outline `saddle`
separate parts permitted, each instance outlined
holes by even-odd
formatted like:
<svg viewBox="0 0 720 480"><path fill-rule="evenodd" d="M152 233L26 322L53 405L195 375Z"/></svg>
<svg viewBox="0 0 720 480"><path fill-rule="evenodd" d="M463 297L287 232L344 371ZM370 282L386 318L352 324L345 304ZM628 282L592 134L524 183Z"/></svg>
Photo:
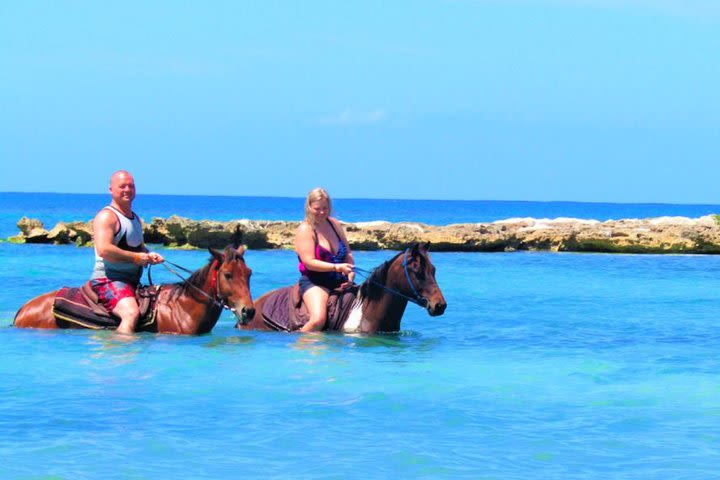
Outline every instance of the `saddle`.
<svg viewBox="0 0 720 480"><path fill-rule="evenodd" d="M98 296L92 289L89 281L80 287L63 287L56 294L53 305L53 314L59 327L64 328L116 329L120 322L120 318L107 312L100 302ZM140 315L136 331L151 330L155 327L155 307L161 286L156 285L140 286L136 289L136 298L140 311Z"/></svg>
<svg viewBox="0 0 720 480"><path fill-rule="evenodd" d="M263 323L273 330L291 332L301 329L309 320L309 314L302 300L298 283L294 285L277 290L269 295L262 307ZM353 286L345 290L334 290L330 292L327 309L327 319L324 330L329 331L339 331L347 319L357 294L358 286Z"/></svg>

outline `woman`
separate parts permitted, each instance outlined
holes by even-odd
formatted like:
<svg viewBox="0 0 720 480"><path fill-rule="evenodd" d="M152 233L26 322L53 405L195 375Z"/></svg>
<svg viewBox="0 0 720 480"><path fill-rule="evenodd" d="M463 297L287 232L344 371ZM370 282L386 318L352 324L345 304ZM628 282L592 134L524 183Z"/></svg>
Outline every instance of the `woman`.
<svg viewBox="0 0 720 480"><path fill-rule="evenodd" d="M321 188L315 188L309 192L305 204L305 221L300 224L296 233L295 246L299 261L300 279L300 292L309 314L310 319L300 331L307 332L322 330L326 322L329 293L332 289L343 288L352 284L354 277L354 259L342 227L336 219L330 217L331 211L331 201L327 192Z"/></svg>

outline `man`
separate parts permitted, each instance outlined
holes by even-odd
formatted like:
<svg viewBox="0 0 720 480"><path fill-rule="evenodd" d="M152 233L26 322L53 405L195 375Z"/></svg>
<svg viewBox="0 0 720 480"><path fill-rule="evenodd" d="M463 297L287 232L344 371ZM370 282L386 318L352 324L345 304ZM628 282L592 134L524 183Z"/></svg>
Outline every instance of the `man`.
<svg viewBox="0 0 720 480"><path fill-rule="evenodd" d="M147 265L160 263L164 261L162 256L147 249L144 244L141 223L138 216L132 210L132 203L135 197L135 186L133 177L127 171L119 170L111 176L109 189L112 199L110 205L99 211L93 222L93 236L95 252L95 264L91 280L91 287L98 295L101 302L107 311L119 317L121 321L117 329L118 334L132 334L135 330L139 315L139 308L134 294L142 274L142 268Z"/></svg>

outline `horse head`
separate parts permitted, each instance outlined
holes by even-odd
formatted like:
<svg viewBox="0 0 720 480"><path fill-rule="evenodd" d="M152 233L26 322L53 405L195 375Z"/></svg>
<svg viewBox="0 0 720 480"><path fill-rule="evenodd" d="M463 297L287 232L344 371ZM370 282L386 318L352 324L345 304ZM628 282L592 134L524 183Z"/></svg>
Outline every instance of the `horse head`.
<svg viewBox="0 0 720 480"><path fill-rule="evenodd" d="M244 325L255 316L255 310L250 291L249 285L252 272L245 262L243 255L245 251L243 246L236 248L229 246L222 252L212 248L208 249L217 262L217 295L233 312L239 322Z"/></svg>
<svg viewBox="0 0 720 480"><path fill-rule="evenodd" d="M407 294L414 297L417 302L425 307L431 316L439 316L443 314L446 308L447 304L435 278L436 269L430 259L428 251L431 242L425 243L415 243L408 247L402 255L402 273L398 275L404 276L404 282ZM402 278L399 284L403 284Z"/></svg>

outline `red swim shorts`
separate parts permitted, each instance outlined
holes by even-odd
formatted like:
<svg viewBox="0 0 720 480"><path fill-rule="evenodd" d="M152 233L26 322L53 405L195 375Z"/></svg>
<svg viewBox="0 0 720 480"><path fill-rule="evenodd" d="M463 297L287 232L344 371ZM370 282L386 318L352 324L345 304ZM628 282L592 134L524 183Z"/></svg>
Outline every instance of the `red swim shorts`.
<svg viewBox="0 0 720 480"><path fill-rule="evenodd" d="M136 286L132 284L121 281L112 281L104 277L102 278L94 279L90 281L91 287L96 294L98 295L100 302L109 313L112 313L119 301L125 298L135 298L135 294Z"/></svg>

